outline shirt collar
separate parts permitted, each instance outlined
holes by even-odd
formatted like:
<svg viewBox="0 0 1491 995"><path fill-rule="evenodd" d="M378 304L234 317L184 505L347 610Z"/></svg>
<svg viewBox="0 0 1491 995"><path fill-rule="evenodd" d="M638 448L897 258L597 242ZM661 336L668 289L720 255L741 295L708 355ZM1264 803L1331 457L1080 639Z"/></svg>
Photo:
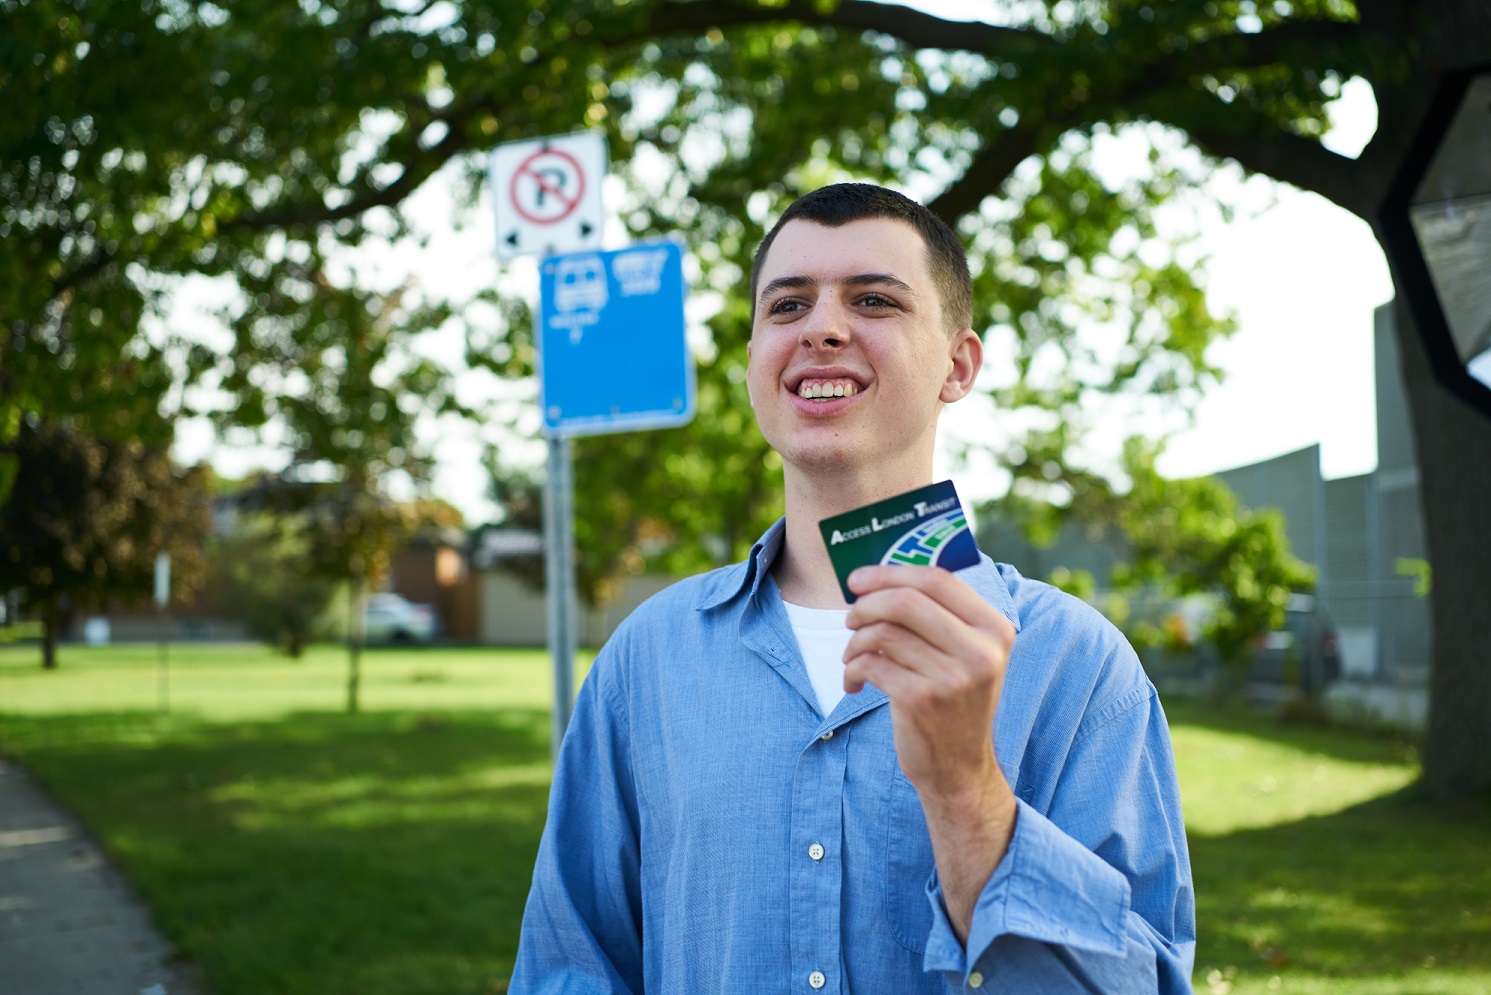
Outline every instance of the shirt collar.
<svg viewBox="0 0 1491 995"><path fill-rule="evenodd" d="M785 518L779 518L754 544L746 560L728 567L714 575L713 583L702 592L697 608L701 611L708 611L719 607L748 592L749 599L755 599L781 548L785 537ZM1021 627L1020 618L1008 586L993 560L980 552L980 563L958 572L958 576L1004 615L1018 632Z"/></svg>
<svg viewBox="0 0 1491 995"><path fill-rule="evenodd" d="M764 578L768 574L785 538L785 517L778 519L754 544L746 560L719 571L713 576L714 583L703 591L697 608L702 611L712 610L730 601L748 589L751 599L757 595Z"/></svg>

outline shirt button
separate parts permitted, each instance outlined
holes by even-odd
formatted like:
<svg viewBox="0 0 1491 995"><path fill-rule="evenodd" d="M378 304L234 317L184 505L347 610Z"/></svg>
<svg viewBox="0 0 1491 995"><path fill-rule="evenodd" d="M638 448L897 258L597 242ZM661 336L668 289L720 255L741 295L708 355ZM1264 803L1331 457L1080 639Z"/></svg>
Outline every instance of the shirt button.
<svg viewBox="0 0 1491 995"><path fill-rule="evenodd" d="M815 971L810 974L808 981L811 987L815 989L822 989L826 983L826 976L821 972Z"/></svg>
<svg viewBox="0 0 1491 995"><path fill-rule="evenodd" d="M832 739L834 735L834 731L831 729L821 735L820 739L823 741L827 741Z"/></svg>
<svg viewBox="0 0 1491 995"><path fill-rule="evenodd" d="M815 861L821 860L825 854L824 848L819 843L813 843L808 849L809 856Z"/></svg>
<svg viewBox="0 0 1491 995"><path fill-rule="evenodd" d="M976 989L981 987L984 981L984 977L980 972L975 970L968 976L968 984L970 988Z"/></svg>

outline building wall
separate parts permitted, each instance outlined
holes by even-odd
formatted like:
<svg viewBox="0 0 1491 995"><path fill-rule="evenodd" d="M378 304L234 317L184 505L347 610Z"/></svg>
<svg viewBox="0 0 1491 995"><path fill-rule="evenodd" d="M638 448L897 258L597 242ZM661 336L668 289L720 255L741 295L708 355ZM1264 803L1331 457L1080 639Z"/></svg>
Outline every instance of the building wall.
<svg viewBox="0 0 1491 995"><path fill-rule="evenodd" d="M1427 559L1415 448L1394 327L1392 303L1379 307L1374 314L1378 464L1369 504L1374 520L1375 558L1370 579L1378 600L1379 651L1382 664L1378 677L1385 682L1399 685L1426 683L1432 643L1429 599L1415 595L1413 578L1400 573L1400 564Z"/></svg>
<svg viewBox="0 0 1491 995"><path fill-rule="evenodd" d="M1343 668L1350 677L1394 688L1422 688L1427 680L1432 641L1428 598L1416 593L1413 567L1427 557L1413 440L1392 325L1392 306L1386 304L1375 313L1375 333L1378 469L1370 474L1327 481L1320 474L1318 445L1217 474L1249 509L1276 508L1284 514L1287 537L1295 556L1317 568L1317 595L1339 628ZM1066 528L1052 548L1032 548L1018 528L995 521L980 524L979 545L994 558L1014 563L1025 575L1045 579L1056 566L1090 570L1101 587L1113 563L1124 556L1122 538Z"/></svg>
<svg viewBox="0 0 1491 995"><path fill-rule="evenodd" d="M616 600L596 611L587 613L587 627L582 630L582 642L598 649L613 634L622 621L646 600L674 583L676 578L658 574L644 574L626 579Z"/></svg>
<svg viewBox="0 0 1491 995"><path fill-rule="evenodd" d="M1393 303L1378 307L1374 313L1375 402L1378 458L1378 474L1385 474L1404 469L1416 478L1417 466L1406 392L1401 376L1401 359L1394 328Z"/></svg>
<svg viewBox="0 0 1491 995"><path fill-rule="evenodd" d="M1059 566L1073 572L1086 570L1101 589L1107 585L1113 567L1128 557L1122 532L1098 525L1084 526L1066 523L1053 546L1035 546L1025 536L1022 527L996 520L978 522L976 537L980 550L997 562L1010 563L1025 577L1047 581Z"/></svg>
<svg viewBox="0 0 1491 995"><path fill-rule="evenodd" d="M546 600L543 593L534 591L512 574L499 570L489 570L479 573L478 593L479 617L478 639L482 644L508 646L543 646L547 640Z"/></svg>
<svg viewBox="0 0 1491 995"><path fill-rule="evenodd" d="M177 615L174 611L162 617L145 611L116 608L105 613L83 612L75 614L70 625L64 628L62 638L66 641L97 642L143 642L147 641L200 642L246 641L249 637L242 623L232 618L202 614Z"/></svg>
<svg viewBox="0 0 1491 995"><path fill-rule="evenodd" d="M1377 587L1372 578L1377 557L1370 506L1375 490L1375 476L1368 474L1324 482L1326 516L1325 525L1328 583L1322 586L1319 593L1338 627L1343 671L1350 678L1364 680L1375 678L1381 669L1380 656Z"/></svg>
<svg viewBox="0 0 1491 995"><path fill-rule="evenodd" d="M497 569L491 569L478 573L479 641L485 644L507 646L541 646L547 643L547 600L543 592L534 591L510 573ZM626 579L616 600L603 608L593 611L581 606L576 628L581 644L596 648L604 644L623 620L645 600L673 583L676 578L655 574L646 574Z"/></svg>
<svg viewBox="0 0 1491 995"><path fill-rule="evenodd" d="M1341 626L1371 626L1373 622L1372 547L1368 503L1373 481L1372 474L1324 482L1325 518L1326 583L1321 585L1321 593L1329 603L1334 620Z"/></svg>
<svg viewBox="0 0 1491 995"><path fill-rule="evenodd" d="M1296 557L1315 566L1319 572L1318 583L1323 587L1329 583L1328 559L1325 548L1325 535L1322 525L1325 519L1323 482L1319 472L1319 446L1315 445L1254 464L1220 472L1216 476L1236 493L1243 506L1253 509L1276 508L1285 516L1287 538Z"/></svg>
<svg viewBox="0 0 1491 995"><path fill-rule="evenodd" d="M415 603L433 606L439 620L439 631L442 637L458 641L475 641L478 636L475 607L470 575L465 554L451 543L417 540L394 554L385 587Z"/></svg>

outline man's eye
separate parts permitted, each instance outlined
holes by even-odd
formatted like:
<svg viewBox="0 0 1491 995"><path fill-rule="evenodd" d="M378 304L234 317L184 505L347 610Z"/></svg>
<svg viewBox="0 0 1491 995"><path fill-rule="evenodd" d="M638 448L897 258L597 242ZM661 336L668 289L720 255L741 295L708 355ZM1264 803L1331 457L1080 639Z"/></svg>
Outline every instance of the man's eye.
<svg viewBox="0 0 1491 995"><path fill-rule="evenodd" d="M895 302L888 298L879 294L867 294L860 299L860 305L876 308L890 308L896 306Z"/></svg>
<svg viewBox="0 0 1491 995"><path fill-rule="evenodd" d="M799 310L805 305L799 300L788 298L777 300L770 305L769 310L772 313L790 313Z"/></svg>

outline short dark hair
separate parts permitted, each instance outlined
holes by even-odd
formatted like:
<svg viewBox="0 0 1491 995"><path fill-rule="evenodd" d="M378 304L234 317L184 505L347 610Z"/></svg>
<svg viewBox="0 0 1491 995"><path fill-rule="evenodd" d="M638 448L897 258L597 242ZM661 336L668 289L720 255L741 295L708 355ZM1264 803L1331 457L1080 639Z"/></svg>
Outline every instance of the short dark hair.
<svg viewBox="0 0 1491 995"><path fill-rule="evenodd" d="M779 231L791 220L803 220L830 227L838 227L856 220L886 218L906 222L919 233L926 247L933 277L939 293L944 318L950 335L972 325L972 285L965 251L960 240L947 224L922 205L893 190L869 183L841 183L824 187L801 196L788 207L762 241L753 258L750 288L753 318L757 304L758 277L770 247Z"/></svg>

